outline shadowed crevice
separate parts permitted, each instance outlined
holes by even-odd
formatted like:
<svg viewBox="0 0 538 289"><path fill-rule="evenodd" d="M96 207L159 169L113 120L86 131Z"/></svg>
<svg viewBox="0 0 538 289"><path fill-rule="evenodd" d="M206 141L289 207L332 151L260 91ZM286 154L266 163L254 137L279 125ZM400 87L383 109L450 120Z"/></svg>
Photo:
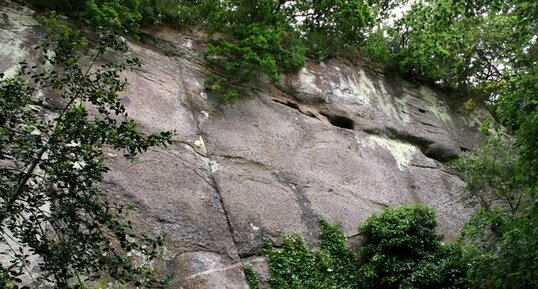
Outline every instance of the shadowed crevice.
<svg viewBox="0 0 538 289"><path fill-rule="evenodd" d="M324 111L320 111L320 114L326 117L333 126L339 127L341 128L353 130L355 127L355 123L351 118L341 115L339 115Z"/></svg>

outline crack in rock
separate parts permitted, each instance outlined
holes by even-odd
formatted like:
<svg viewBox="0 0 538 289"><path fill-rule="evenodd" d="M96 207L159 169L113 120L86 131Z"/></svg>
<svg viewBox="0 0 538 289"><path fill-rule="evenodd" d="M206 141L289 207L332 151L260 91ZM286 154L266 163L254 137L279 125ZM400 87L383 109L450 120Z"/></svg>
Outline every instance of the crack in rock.
<svg viewBox="0 0 538 289"><path fill-rule="evenodd" d="M317 116L311 111L302 109L297 103L290 101L285 101L276 99L272 99L273 102L281 104L293 109L306 116L317 119L319 120L318 116Z"/></svg>

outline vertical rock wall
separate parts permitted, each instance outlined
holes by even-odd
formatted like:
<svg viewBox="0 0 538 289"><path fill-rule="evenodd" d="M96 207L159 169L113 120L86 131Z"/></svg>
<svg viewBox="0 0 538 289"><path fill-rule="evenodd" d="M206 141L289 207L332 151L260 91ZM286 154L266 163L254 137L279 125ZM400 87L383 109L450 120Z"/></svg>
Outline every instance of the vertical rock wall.
<svg viewBox="0 0 538 289"><path fill-rule="evenodd" d="M178 274L170 288L247 288L242 270L244 262L263 268L260 247L263 237L278 245L286 232L301 233L310 243L315 245L320 215L343 223L346 234L352 239L357 237L357 226L373 213L385 208L411 203L423 203L434 208L438 214L441 231L449 241L456 236L462 224L470 215L457 196L463 182L446 168L445 163L479 142L478 126L481 120L490 116L486 111L478 109L469 114L458 105L451 106L451 98L427 87L389 78L380 73L362 66L334 60L319 64L309 64L298 73L286 75L277 86L262 82L233 105L221 105L204 92L203 84L206 73L201 56L204 44L201 38L164 29L145 31L142 42L130 42L130 55L140 57L144 64L140 70L125 73L130 85L122 100L131 115L145 131L176 130L178 134L169 148L150 150L134 163L127 162L112 151L108 154L111 170L103 185L111 199L135 204L137 209L133 217L140 232L156 234L167 233L166 261L160 269ZM42 36L30 10L7 4L0 7L0 70L15 71L18 60L32 55L31 47Z"/></svg>

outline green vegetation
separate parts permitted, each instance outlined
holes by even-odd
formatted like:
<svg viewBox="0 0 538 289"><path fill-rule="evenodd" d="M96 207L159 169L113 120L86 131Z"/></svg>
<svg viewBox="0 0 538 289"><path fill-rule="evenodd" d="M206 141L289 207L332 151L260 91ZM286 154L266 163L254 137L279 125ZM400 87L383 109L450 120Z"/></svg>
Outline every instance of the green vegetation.
<svg viewBox="0 0 538 289"><path fill-rule="evenodd" d="M372 7L383 7L363 0L332 0L310 1L267 0L257 1L235 0L222 1L140 0L120 1L86 0L73 5L65 5L60 2L52 2L34 1L34 5L39 5L63 10L86 20L96 27L103 25L112 28L117 33L128 32L135 36L141 25L162 22L178 27L196 25L209 31L209 44L205 56L208 66L214 72L206 81L206 88L214 93L226 102L232 102L245 93L248 85L253 85L262 76L267 76L272 82L278 82L281 73L297 70L304 66L306 57L312 57L317 60L343 55L350 55L365 41L366 35L375 22L375 11L382 11Z"/></svg>
<svg viewBox="0 0 538 289"><path fill-rule="evenodd" d="M347 245L346 237L338 226L333 226L322 219L320 222L321 229L320 238L320 250L317 251L309 249L302 238L296 235L289 235L285 237L281 248L273 248L267 245L264 250L264 254L268 260L270 273L271 277L269 283L273 289L297 289L301 288L324 289L332 288L347 289L356 288L357 281L356 276L355 259L354 255Z"/></svg>
<svg viewBox="0 0 538 289"><path fill-rule="evenodd" d="M105 149L112 149L124 153L125 158L132 159L150 147L169 144L172 132L144 135L138 132L136 123L129 118L117 95L128 85L119 77L122 71L141 66L140 60L121 57L111 62L95 62L105 53L127 51L126 44L110 31L97 32L100 40L96 42L54 19L44 21L49 35L39 48L43 56L42 66L31 66L22 62L17 77L5 79L0 75L0 161L0 243L9 247L9 263L0 265L0 285L4 288L21 288L22 276L34 278L32 286L39 287L50 281L58 288L84 288L86 282L106 275L122 283L157 288L163 283L153 276L152 268L144 264L158 257L163 238L153 239L133 234L131 224L126 218L130 206L109 202L101 188L104 173L109 170L105 161ZM91 64L80 65L81 51L92 44ZM31 276L29 259L39 255L39 276ZM51 102L52 97L60 98L62 102ZM130 257L130 254L144 256L143 258Z"/></svg>
<svg viewBox="0 0 538 289"><path fill-rule="evenodd" d="M214 32L223 33L223 36L210 42L206 53L206 57L209 67L215 69L216 73L207 80L207 86L210 90L216 92L227 101L234 101L240 94L239 86L257 79L261 75L266 75L273 81L278 81L281 72L298 69L304 65L304 49L297 43L296 34L287 18L286 9L274 9L274 1L238 1L230 1L231 7L220 11L212 11L220 14L209 19L217 19L208 24L215 29L220 28Z"/></svg>
<svg viewBox="0 0 538 289"><path fill-rule="evenodd" d="M442 0L414 1L401 18L393 22L385 21L392 9L409 3L404 0L323 0L313 1L263 0L259 1L237 0L220 1L202 0L101 0L53 1L31 0L31 5L62 11L87 23L97 32L87 38L53 20L49 22L49 39L43 46L44 61L57 67L49 71L23 64L18 77L0 81L0 159L11 165L0 168L1 229L0 242L5 243L9 232L23 245L43 257L44 280L51 280L64 287L82 286L77 277L96 277L104 272L126 284L154 280L149 272L133 266L134 259L124 257L126 252L139 251L153 258L157 252L146 248L129 234L129 224L121 223L127 208L106 202L97 185L106 169L102 147L108 146L125 151L127 157L132 158L149 147L168 143L170 133L147 136L140 134L116 98L126 85L118 76L122 70L141 65L135 58L101 65L94 70L84 70L79 66L80 50L93 51L95 60L108 50L126 51L127 47L117 38L125 33L135 37L142 26L163 23L176 27L195 26L208 31L208 47L203 55L211 72L205 87L227 102L234 101L264 77L277 83L282 73L299 70L308 59L318 61L333 57L350 57L358 52L413 80L437 85L469 99L465 108L471 111L478 101L486 101L497 120L506 127L506 133L491 133L483 146L465 154L453 164L467 182L464 194L469 203L477 206L478 212L466 227L459 242L449 246L443 245L435 231L436 222L432 211L421 206L403 207L372 216L360 229L366 240L358 256L350 251L341 230L322 221L320 251L310 250L299 236L287 236L281 248L265 248L272 274L270 284L275 288L538 288L538 275L538 90L538 2L527 0ZM24 252L13 252L16 258L0 271L0 287L16 288L29 256ZM42 108L43 101L36 98L38 91L54 91L66 101L63 107ZM58 113L52 122L43 122L41 115L43 108ZM84 103L97 109L99 117L91 118ZM247 268L251 287L261 287ZM41 230L49 223L56 235ZM158 248L159 240L143 240L149 242ZM50 212L43 209L44 204L51 204Z"/></svg>
<svg viewBox="0 0 538 289"><path fill-rule="evenodd" d="M360 250L360 264L358 281L362 285L358 288L447 288L466 288L465 279L467 268L463 259L463 252L457 243L449 246L443 245L441 241L442 237L437 235L435 231L437 224L434 211L422 205L410 205L394 209L388 209L372 216L360 227L360 232L366 239Z"/></svg>
<svg viewBox="0 0 538 289"><path fill-rule="evenodd" d="M452 0L431 0L429 1L417 1L407 13L393 25L385 28L388 36L386 42L392 52L392 57L404 74L449 88L458 90L464 93L471 89L473 93L484 92L492 92L485 88L496 87L500 81L523 66L530 67L536 62L535 48L537 5L535 1L513 0L474 1Z"/></svg>
<svg viewBox="0 0 538 289"><path fill-rule="evenodd" d="M467 256L460 243L445 246L441 242L441 238L435 231L437 225L434 211L422 205L411 205L393 209L387 209L370 217L359 229L360 234L366 239L357 255L348 247L346 238L340 227L332 225L321 219L320 250L310 250L300 236L289 235L284 238L282 246L278 248L267 246L263 251L268 260L270 273L269 285L274 289L317 288L321 289L332 288L387 288L468 288L466 277L469 268Z"/></svg>
<svg viewBox="0 0 538 289"><path fill-rule="evenodd" d="M260 281L258 279L255 273L251 267L245 267L244 270L245 277L250 289L261 289Z"/></svg>
<svg viewBox="0 0 538 289"><path fill-rule="evenodd" d="M329 0L315 1L301 0L295 2L292 7L296 10L293 15L299 15L304 18L298 28L301 33L306 46L308 55L315 57L316 60L322 60L331 57L337 56L357 48L366 39L366 34L373 25L375 16L371 6L367 1L347 0Z"/></svg>
<svg viewBox="0 0 538 289"><path fill-rule="evenodd" d="M349 50L353 50L364 40L366 31L373 23L373 12L366 2L358 0L337 1L333 0L313 1L279 1L273 0L255 1L233 0L213 10L201 9L209 12L209 15L200 15L205 19L208 30L218 36L213 38L206 53L206 59L209 67L215 70L215 74L207 79L206 85L209 90L215 92L227 102L233 101L245 91L240 87L255 81L261 76L266 74L272 82L278 82L281 73L301 69L307 56L320 60L338 55ZM206 3L202 1L197 7L207 7Z"/></svg>
<svg viewBox="0 0 538 289"><path fill-rule="evenodd" d="M501 135L493 135L485 145L465 155L454 163L454 167L460 171L467 182L465 190L466 196L478 206L479 211L468 224L463 237L476 245L479 249L474 257L474 265L471 269L469 279L474 288L538 288L538 266L536 262L538 255L538 232L537 228L538 217L536 171L536 156L528 154L535 149L535 145L530 145L529 138L535 137L538 127L534 127L530 133L522 135L520 131L530 129L522 124L516 131L516 138L512 139Z"/></svg>
<svg viewBox="0 0 538 289"><path fill-rule="evenodd" d="M332 57L348 57L360 53L374 61L381 62L393 71L398 71L404 76L452 89L461 95L484 99L500 92L503 85L523 78L520 72L536 66L536 33L537 3L527 0L495 0L491 1L435 0L410 2L406 0L329 0L311 1L269 0L257 1L235 0L221 1L199 0L153 0L105 1L101 0L51 1L32 0L33 5L61 10L80 17L96 26L105 25L120 33L129 32L135 35L141 25L164 23L177 27L196 26L209 32L209 44L206 53L207 64L215 73L207 79L206 87L227 102L234 100L264 74L272 81L278 81L280 73L297 70L303 66L306 58L321 60ZM401 9L405 4L411 7L401 18L390 22L385 21L395 9Z"/></svg>

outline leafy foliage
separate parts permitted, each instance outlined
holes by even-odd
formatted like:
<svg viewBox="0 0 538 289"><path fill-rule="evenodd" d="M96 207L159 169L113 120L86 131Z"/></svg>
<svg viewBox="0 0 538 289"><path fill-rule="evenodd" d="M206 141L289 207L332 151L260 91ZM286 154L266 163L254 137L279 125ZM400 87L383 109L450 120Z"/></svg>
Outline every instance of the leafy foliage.
<svg viewBox="0 0 538 289"><path fill-rule="evenodd" d="M135 35L140 27L143 19L146 21L154 6L149 5L151 0L129 0L125 1L115 0L81 0L69 1L55 0L51 1L35 0L31 0L26 3L38 8L45 8L69 14L84 19L96 28L101 28L101 32L105 26L107 31L122 34L126 32Z"/></svg>
<svg viewBox="0 0 538 289"><path fill-rule="evenodd" d="M83 14L83 16L90 20L91 24L98 27L103 26L118 32L128 31L129 32L137 32L142 18L142 5L144 5L146 1L142 0L129 0L125 1L113 0L87 0Z"/></svg>
<svg viewBox="0 0 538 289"><path fill-rule="evenodd" d="M360 232L366 239L360 251L359 281L364 288L465 288L464 279L467 270L466 265L462 262L464 253L459 245L445 246L440 243L441 237L434 232L437 225L434 212L430 209L421 205L411 205L393 209L388 209L372 216L360 227Z"/></svg>
<svg viewBox="0 0 538 289"><path fill-rule="evenodd" d="M465 154L459 159L453 162L452 166L461 172L466 182L464 191L466 200L471 204L480 206L488 211L490 211L494 205L504 204L513 211L517 210L522 198L521 190L524 185L516 179L521 172L516 160L517 150L514 142L506 139L499 135L491 137L483 146Z"/></svg>
<svg viewBox="0 0 538 289"><path fill-rule="evenodd" d="M304 65L304 50L297 40L297 35L288 21L287 10L274 7L275 1L271 0L259 1L252 1L234 0L229 2L230 7L223 7L221 11L213 11L213 16L208 17L213 20L209 27L223 34L223 36L216 39L208 46L206 57L209 67L215 69L218 73L209 78L206 84L209 89L220 94L226 101L230 102L236 99L242 91L238 86L252 81L265 74L273 81L278 81L281 72L298 69Z"/></svg>
<svg viewBox="0 0 538 289"><path fill-rule="evenodd" d="M210 42L205 56L212 73L205 86L230 102L244 94L247 87L264 75L274 82L278 81L281 73L301 69L307 56L317 60L345 55L356 48L372 59L415 79L441 85L472 97L466 103L466 108L471 111L479 99L489 99L499 121L505 125L514 138L492 135L484 146L464 155L455 165L467 182L465 197L481 208L465 231L466 242L476 245L476 250L470 255L458 245L442 246L434 232L435 224L432 214L423 208L405 208L376 215L362 229L370 242L363 251L363 266L359 271L365 284L374 288L393 288L399 282L408 288L442 288L465 286L461 275L471 263L469 285L476 288L536 288L536 232L538 181L538 125L537 72L538 52L536 20L538 16L538 2L527 0L494 0L483 1L443 0L415 1L401 19L393 23L387 20L390 10L410 2L405 0L329 0L309 1L267 0L257 1L237 0L221 1L199 0L153 0L105 1L99 0L49 1L31 0L50 8L68 10L83 16L95 27L106 26L111 32L99 38L99 48L125 31L136 33L142 24L165 22L176 26L197 25L210 32ZM268 250L274 260L275 286L340 286L344 288L352 284L329 276L323 270L336 266L329 250L323 248L318 252L310 251L299 237L289 236L281 249ZM25 81L21 78L2 81L5 97L0 123L10 129L2 127L0 143L17 143L21 160L36 159L36 151L24 152L21 148L37 146L51 136L39 135L35 127L41 132L39 113L26 108L35 102L35 89ZM69 76L37 74L26 67L31 76L54 89L70 87L54 79L90 81L76 73ZM74 32L60 33L57 40L83 47L88 44ZM83 107L76 111L74 103L61 119L73 116L89 119L89 115ZM59 62L69 70L78 67L77 58L67 58ZM55 54L59 57L73 53L69 45L60 45L64 51ZM121 91L123 84L107 80L113 91ZM17 126L7 123L13 119L24 119L27 125ZM136 147L136 141L126 141L116 147ZM94 105L106 105L118 110L115 104L104 101ZM6 170L2 178L13 178L16 174ZM121 131L135 131L135 125L126 125ZM15 127L21 135L31 135L24 139L11 132ZM120 140L110 134L109 144ZM396 249L400 247L409 249L406 255ZM4 280L2 286L14 286L11 281ZM126 133L137 141L136 133ZM2 277L10 274L5 268Z"/></svg>
<svg viewBox="0 0 538 289"><path fill-rule="evenodd" d="M537 288L536 246L537 238L536 223L538 215L538 152L536 144L538 143L538 104L535 67L538 57L534 43L526 47L512 50L513 56L512 66L505 73L497 88L496 111L498 119L504 124L513 137L496 134L491 135L484 145L463 156L455 165L467 182L465 190L466 195L478 200L479 212L468 225L464 232L467 239L476 244L481 249L478 253L471 272L471 280L475 288ZM519 0L511 13L519 15L517 27L521 27L523 33L527 33L526 27L535 27L535 23L526 18L530 15L536 15L536 5Z"/></svg>
<svg viewBox="0 0 538 289"><path fill-rule="evenodd" d="M352 50L362 43L369 28L373 25L375 16L369 3L361 0L326 0L316 1L300 0L292 4L295 10L294 15L304 18L298 26L302 34L308 50L308 54L313 56L319 60L338 55L347 50Z"/></svg>
<svg viewBox="0 0 538 289"><path fill-rule="evenodd" d="M490 82L500 81L504 73L522 65L521 60L528 57L530 53L529 46L535 46L536 25L534 20L537 12L535 1L515 0L474 1L452 0L448 1L432 0L428 1L416 1L400 20L385 29L390 49L402 72L431 83L437 83L442 86L465 91L474 87L478 88L488 86ZM477 93L481 90L471 92Z"/></svg>
<svg viewBox="0 0 538 289"><path fill-rule="evenodd" d="M479 211L467 225L464 231L464 238L478 247L470 273L469 279L474 288L533 288L537 286L536 279L537 266L535 261L538 256L536 249L538 233L536 229L538 214L536 199L537 192L534 179L535 172L527 170L536 159L528 159L516 140L507 140L498 135L492 137L485 145L463 156L455 163L455 167L460 171L467 182L464 194L478 201Z"/></svg>
<svg viewBox="0 0 538 289"><path fill-rule="evenodd" d="M473 254L459 242L448 245L441 244L441 237L434 232L437 225L434 212L423 205L410 205L392 209L387 209L370 217L358 230L366 239L360 250L359 255L353 254L348 247L346 238L341 229L321 220L320 251L309 250L301 236L289 235L285 238L281 248L266 247L263 251L269 262L270 278L269 283L273 289L284 288L424 288L468 288L467 274Z"/></svg>
<svg viewBox="0 0 538 289"><path fill-rule="evenodd" d="M473 262L470 280L474 288L536 288L536 267L532 260L536 258L536 227L538 183L537 175L538 169L538 122L536 65L538 61L536 16L538 12L538 4L534 1L517 0L473 1L454 1L418 1L406 16L392 30L390 46L403 71L450 88L462 89L489 99L494 107L497 119L504 124L514 138L494 133L483 146L465 155L453 165L459 170L466 181L465 196L474 204L479 205L479 212L468 225L464 233L467 241L477 246L476 257Z"/></svg>
<svg viewBox="0 0 538 289"><path fill-rule="evenodd" d="M117 33L129 32L134 36L142 24L163 22L177 26L189 25L202 27L210 33L210 43L205 54L208 66L215 72L206 80L206 88L220 96L225 102L231 102L246 92L245 86L254 83L264 75L274 82L278 81L281 73L297 70L304 66L306 56L319 60L344 55L349 55L364 43L366 36L375 22L376 15L398 1L329 0L315 1L268 0L256 1L236 0L220 1L198 0L193 1L181 0L133 0L125 1L81 0L75 5L50 4L35 0L34 3L71 11L83 17L96 27L103 25L112 29Z"/></svg>
<svg viewBox="0 0 538 289"><path fill-rule="evenodd" d="M536 227L538 220L538 211L535 205L523 204L516 215L510 214L498 207L488 212L483 209L474 218L467 228L466 234L469 238L474 237L475 242L480 239L481 248L474 257L473 264L469 273L469 278L472 288L538 288L538 265L536 261L538 254L536 247L538 243L538 231Z"/></svg>
<svg viewBox="0 0 538 289"><path fill-rule="evenodd" d="M535 65L527 69L523 69L509 78L504 86L501 88L499 101L497 103L497 114L502 123L509 127L515 135L515 144L520 150L517 167L520 173L515 177L520 181L529 185L534 192L534 198L538 189L538 92L538 70ZM538 53L536 53L534 64L538 59Z"/></svg>
<svg viewBox="0 0 538 289"><path fill-rule="evenodd" d="M281 248L272 248L268 246L264 249L264 254L268 260L270 273L271 277L269 282L272 289L287 288L291 289L298 288L326 289L333 288L356 288L357 281L356 276L355 259L354 255L347 246L347 241L342 231L337 226L333 226L323 219L320 222L321 227L320 242L320 250L316 251L310 250L300 236L288 235L284 240Z"/></svg>
<svg viewBox="0 0 538 289"><path fill-rule="evenodd" d="M251 267L245 267L244 270L245 277L250 289L261 289L260 281L258 279L255 273Z"/></svg>
<svg viewBox="0 0 538 289"><path fill-rule="evenodd" d="M395 34L402 39L398 54L401 68L404 72L412 74L416 77L423 77L429 81L440 81L442 85L455 88L463 86L473 72L476 66L472 63L474 47L477 43L477 21L472 17L465 17L465 1L453 0L449 1L429 1L425 3L421 1L414 5L411 11L406 14L402 20L398 23L401 34Z"/></svg>
<svg viewBox="0 0 538 289"><path fill-rule="evenodd" d="M130 223L125 221L128 206L109 202L100 188L103 173L107 172L105 151L109 149L121 151L131 160L150 147L169 143L172 132L164 132L147 136L138 132L136 123L129 118L117 95L128 85L120 77L120 72L141 66L138 59L124 59L97 65L96 60L108 51L126 51L126 44L110 33L100 34L89 66L79 64L79 49L89 43L81 34L53 19L48 24L49 38L39 47L44 54L43 67L21 63L19 74L14 78L0 80L0 174L0 242L9 248L10 264L1 267L0 284L9 288L20 288L21 276L28 271L29 259L37 256L40 275L34 278L34 287L50 281L60 288L84 288L84 280L97 278L104 273L121 282L157 287L160 283L144 263L152 260L160 254L156 249L162 241L134 235ZM129 253L142 255L144 260L128 257ZM51 102L53 97L62 101ZM51 103L60 103L57 107Z"/></svg>

